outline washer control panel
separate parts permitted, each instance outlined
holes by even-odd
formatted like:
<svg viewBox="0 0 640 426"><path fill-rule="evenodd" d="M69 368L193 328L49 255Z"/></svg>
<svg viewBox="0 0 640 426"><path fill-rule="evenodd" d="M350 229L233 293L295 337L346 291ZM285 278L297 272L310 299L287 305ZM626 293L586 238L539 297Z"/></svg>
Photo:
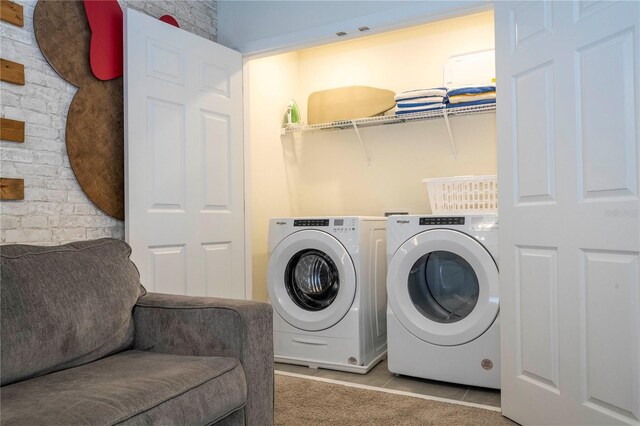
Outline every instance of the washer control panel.
<svg viewBox="0 0 640 426"><path fill-rule="evenodd" d="M465 225L465 216L460 216L458 217L423 217L419 219L419 225Z"/></svg>
<svg viewBox="0 0 640 426"><path fill-rule="evenodd" d="M357 230L356 229L356 218L335 218L337 219L332 219L333 223L333 229L332 229L334 233L345 233Z"/></svg>
<svg viewBox="0 0 640 426"><path fill-rule="evenodd" d="M344 244L352 244L358 241L358 218L354 217L339 217L333 218L329 217L327 218L302 218L293 220L293 227L303 230L299 228L313 228L327 232L333 235L337 238ZM281 224L286 226L287 220L274 222L278 225Z"/></svg>
<svg viewBox="0 0 640 426"><path fill-rule="evenodd" d="M329 226L330 224L330 220L328 219L298 219L294 220L294 227L318 227Z"/></svg>

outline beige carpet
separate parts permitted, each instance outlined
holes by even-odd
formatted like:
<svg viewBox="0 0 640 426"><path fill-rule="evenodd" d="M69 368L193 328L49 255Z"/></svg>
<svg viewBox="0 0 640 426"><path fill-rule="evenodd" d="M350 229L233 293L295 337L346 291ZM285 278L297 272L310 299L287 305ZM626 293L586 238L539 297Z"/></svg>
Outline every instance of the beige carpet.
<svg viewBox="0 0 640 426"><path fill-rule="evenodd" d="M502 416L499 412L401 395L396 395L373 390L363 389L276 374L275 421L278 425L387 425L516 425Z"/></svg>

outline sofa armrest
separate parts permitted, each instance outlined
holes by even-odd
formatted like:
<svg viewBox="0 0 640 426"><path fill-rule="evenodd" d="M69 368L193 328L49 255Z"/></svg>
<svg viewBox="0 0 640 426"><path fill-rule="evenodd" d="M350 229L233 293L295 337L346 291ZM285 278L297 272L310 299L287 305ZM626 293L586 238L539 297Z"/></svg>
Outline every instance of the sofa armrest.
<svg viewBox="0 0 640 426"><path fill-rule="evenodd" d="M239 359L244 368L247 385L246 423L250 425L266 425L273 423L273 398L274 392L272 307L266 303L227 299L183 296L154 293L149 293L139 299L134 309L135 334L134 349L148 351L181 355L234 357Z"/></svg>

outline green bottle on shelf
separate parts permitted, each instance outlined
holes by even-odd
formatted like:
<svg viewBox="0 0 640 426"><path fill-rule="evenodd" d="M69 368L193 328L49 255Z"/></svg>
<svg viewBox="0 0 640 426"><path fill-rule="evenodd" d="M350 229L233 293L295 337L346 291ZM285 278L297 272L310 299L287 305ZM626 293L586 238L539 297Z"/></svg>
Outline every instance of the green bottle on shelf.
<svg viewBox="0 0 640 426"><path fill-rule="evenodd" d="M299 108L295 100L291 99L287 107L287 110L284 117L283 122L283 126L286 127L293 125L300 124L300 113Z"/></svg>

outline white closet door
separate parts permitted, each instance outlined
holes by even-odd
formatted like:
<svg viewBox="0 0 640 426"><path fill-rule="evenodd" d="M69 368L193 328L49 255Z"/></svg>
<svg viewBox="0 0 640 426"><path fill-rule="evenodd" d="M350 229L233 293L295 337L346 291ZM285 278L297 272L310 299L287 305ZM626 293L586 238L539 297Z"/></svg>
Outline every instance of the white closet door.
<svg viewBox="0 0 640 426"><path fill-rule="evenodd" d="M245 298L243 153L242 58L239 53L133 10L127 8L125 38L126 208L126 237L133 250L132 259L139 268L142 282L149 291L182 294Z"/></svg>
<svg viewBox="0 0 640 426"><path fill-rule="evenodd" d="M498 167L500 195L500 243L502 398L503 414L522 424L589 425L640 424L640 371L639 196L639 102L640 2L587 1L562 2L546 1L522 2L495 2L496 48L498 91Z"/></svg>

